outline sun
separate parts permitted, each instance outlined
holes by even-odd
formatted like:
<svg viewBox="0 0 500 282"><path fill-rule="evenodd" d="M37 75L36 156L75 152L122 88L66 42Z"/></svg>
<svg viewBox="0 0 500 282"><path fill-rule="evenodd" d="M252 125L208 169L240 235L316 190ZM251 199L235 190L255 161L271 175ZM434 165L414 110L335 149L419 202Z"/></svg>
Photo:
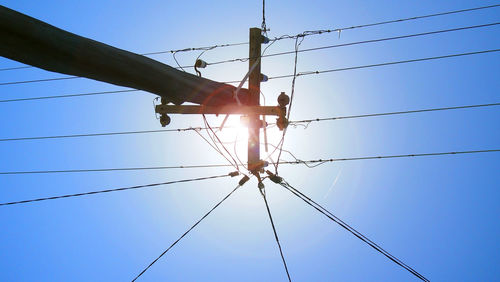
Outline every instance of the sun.
<svg viewBox="0 0 500 282"><path fill-rule="evenodd" d="M248 146L248 117L244 115L229 115L228 117L224 116L220 116L215 118L207 119L207 124L213 129L206 131L212 135L211 140L217 148L229 158L233 158L246 169L247 162ZM261 116L263 126L260 131L260 155L262 160L272 162L272 158L276 153L278 144L282 136L282 131L279 131L275 124L276 120L269 116Z"/></svg>

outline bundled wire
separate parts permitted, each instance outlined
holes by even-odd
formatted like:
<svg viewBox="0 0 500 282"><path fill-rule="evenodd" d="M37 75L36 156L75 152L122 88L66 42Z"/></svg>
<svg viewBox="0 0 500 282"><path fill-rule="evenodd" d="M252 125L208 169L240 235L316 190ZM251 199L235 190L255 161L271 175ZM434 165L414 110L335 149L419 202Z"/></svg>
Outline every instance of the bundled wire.
<svg viewBox="0 0 500 282"><path fill-rule="evenodd" d="M269 205L266 198L265 192L263 192L263 188L261 189L260 190L261 194L264 200L269 219L272 227L275 238L275 240L278 246L284 268L286 272L288 280L291 282L291 278L289 272L286 262L279 239L273 219L270 210Z"/></svg>
<svg viewBox="0 0 500 282"><path fill-rule="evenodd" d="M296 196L321 213L361 240L377 251L385 256L395 263L402 267L423 281L429 281L429 280L412 268L388 252L365 236L349 225L340 219L323 207L304 194L293 187L285 181L280 178L281 181L276 182Z"/></svg>

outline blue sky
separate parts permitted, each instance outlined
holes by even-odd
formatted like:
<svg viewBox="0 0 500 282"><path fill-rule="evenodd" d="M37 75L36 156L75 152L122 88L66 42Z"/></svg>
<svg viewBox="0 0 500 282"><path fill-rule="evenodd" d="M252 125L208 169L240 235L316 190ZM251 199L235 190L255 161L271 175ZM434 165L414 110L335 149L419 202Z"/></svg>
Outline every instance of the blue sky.
<svg viewBox="0 0 500 282"><path fill-rule="evenodd" d="M280 176L432 281L498 281L500 192L499 153L476 154L327 163L312 170L302 165L279 166ZM240 178L225 178L154 188L0 207L0 272L4 281L131 281L144 268L235 186ZM500 102L499 56L498 52L454 58L298 77L291 116L293 120ZM1 4L72 32L133 52L141 53L248 41L248 28L261 26L263 4L258 1L57 1L5 1ZM289 128L284 147L301 160L491 149L500 148L499 106L470 109L330 121ZM257 184L254 178L219 207L141 277L141 281L287 281ZM280 187L266 181L266 193L293 281L411 281L417 279ZM18 171L191 165L227 162L193 131L115 136L4 142L0 142L0 171ZM0 103L0 138L6 138L161 129L153 110L154 95L141 92L81 97ZM266 18L270 38L310 30L329 29L496 4L492 1L301 1L288 2L266 1ZM300 53L297 67L299 72L323 70L500 48L500 27L494 26L464 31ZM0 202L5 202L230 173L231 168L48 174L0 175ZM300 49L498 22L500 7L477 11L405 22L306 37ZM123 88L85 79L0 86L1 100L8 99L119 90ZM244 77L249 64L239 62L209 66L201 71L204 77L219 81L234 81ZM262 72L271 77L293 73L293 54L262 59ZM64 76L33 68L0 72L0 82L60 77ZM291 78L266 81L261 88L268 105L274 105L280 91L290 94ZM210 50L201 57L209 62L248 56L248 45ZM173 116L169 128L204 126L200 116ZM281 40L268 49L268 54L293 50L294 40ZM200 52L185 52L176 56L181 65L192 65ZM237 151L241 160L246 161L244 136L238 135ZM171 53L151 57L175 67ZM0 68L16 67L22 64L0 57ZM276 127L268 130L271 144L277 144L280 134ZM228 129L221 136L228 142L236 140L236 133ZM222 117L209 117L212 126L222 123ZM293 160L284 152L284 160Z"/></svg>

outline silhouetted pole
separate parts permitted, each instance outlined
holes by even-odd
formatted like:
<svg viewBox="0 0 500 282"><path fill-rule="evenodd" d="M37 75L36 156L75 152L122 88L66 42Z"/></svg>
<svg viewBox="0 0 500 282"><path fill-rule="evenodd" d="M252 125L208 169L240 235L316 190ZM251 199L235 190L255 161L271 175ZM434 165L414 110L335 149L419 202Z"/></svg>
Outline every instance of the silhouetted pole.
<svg viewBox="0 0 500 282"><path fill-rule="evenodd" d="M261 71L261 49L262 39L261 30L258 28L250 28L249 68L250 72L249 79L249 87L248 106L260 106L260 93ZM262 125L259 114L249 114L248 131L248 169L253 172L256 170L260 160L260 128Z"/></svg>
<svg viewBox="0 0 500 282"><path fill-rule="evenodd" d="M233 96L235 87L196 76L176 69L144 56L113 47L63 30L0 5L0 55L19 62L55 72L89 78L121 86L129 87L157 94L176 104L186 102L216 106L236 103ZM242 103L246 105L248 90L242 88L238 96Z"/></svg>

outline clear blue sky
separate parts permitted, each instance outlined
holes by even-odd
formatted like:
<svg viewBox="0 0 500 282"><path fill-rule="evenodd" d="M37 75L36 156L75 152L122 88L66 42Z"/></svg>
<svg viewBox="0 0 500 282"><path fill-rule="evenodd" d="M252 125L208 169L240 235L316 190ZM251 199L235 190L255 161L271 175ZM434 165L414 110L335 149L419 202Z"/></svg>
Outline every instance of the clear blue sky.
<svg viewBox="0 0 500 282"><path fill-rule="evenodd" d="M279 175L432 281L493 281L499 279L500 229L500 153L476 154L327 163L312 170L302 165L280 166ZM0 207L0 275L2 281L130 281L238 183L239 178L224 179ZM500 102L500 58L498 52L479 55L298 77L291 120ZM8 1L1 4L72 32L133 52L141 53L248 41L248 28L261 26L262 1ZM490 149L500 148L500 107L471 109L330 121L289 128L284 147L301 160ZM263 202L254 178L225 202L141 277L141 281L287 281ZM416 281L412 275L384 257L280 187L266 181L268 200L293 281ZM192 131L131 135L9 142L0 142L0 172L16 171L211 164L227 162ZM153 94L137 92L61 99L0 103L0 138L161 129L153 113ZM266 1L266 17L270 38L310 30L329 29L495 4L491 1ZM298 56L298 72L315 71L500 48L500 27L491 27L303 53ZM231 168L51 174L0 175L0 202L4 202L229 173ZM500 21L500 7L472 12L352 30L307 37L299 48L308 48L496 22ZM0 86L0 100L9 99L118 90L123 88L85 79ZM204 77L219 81L241 80L249 66L240 62L210 66L202 71ZM264 58L261 71L269 76L293 74L293 55ZM0 72L0 82L60 77L64 76L32 68ZM271 80L261 86L268 105L274 105L280 91L290 94L291 78ZM208 51L201 57L208 62L248 56L248 45ZM203 125L200 117L175 115L168 129ZM294 40L281 40L268 49L268 54L293 50ZM199 52L177 53L180 65L192 65ZM152 57L175 67L171 53ZM0 69L22 65L0 57ZM270 142L276 145L280 133L275 128L269 129ZM238 143L239 158L246 161L245 142ZM225 131L225 141L235 141L236 133ZM219 126L223 117L210 117L211 124ZM293 160L284 152L284 160Z"/></svg>

